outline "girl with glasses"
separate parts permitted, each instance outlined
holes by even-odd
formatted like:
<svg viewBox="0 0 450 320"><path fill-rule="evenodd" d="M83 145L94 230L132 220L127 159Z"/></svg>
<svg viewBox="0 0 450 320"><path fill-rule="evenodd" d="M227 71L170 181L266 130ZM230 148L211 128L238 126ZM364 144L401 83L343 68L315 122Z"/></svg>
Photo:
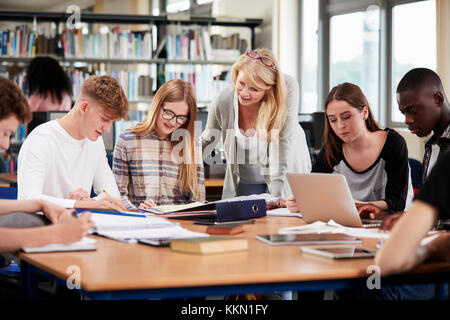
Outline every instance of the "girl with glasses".
<svg viewBox="0 0 450 320"><path fill-rule="evenodd" d="M126 130L119 136L114 150L113 171L121 195L121 199L127 209L132 209L138 207L146 209L158 205L183 204L195 201L205 202L205 189L203 165L200 146L195 143L194 128L197 112L197 106L193 88L189 82L180 79L176 79L167 82L162 85L153 98L151 107L145 119L137 125Z"/></svg>
<svg viewBox="0 0 450 320"><path fill-rule="evenodd" d="M235 196L270 192L273 196L286 198L291 192L284 172L309 172L312 168L304 131L300 126L298 120L299 96L299 85L293 78L280 72L279 67L273 54L267 48L248 51L239 57L231 70L232 85L221 91L210 107L205 131L202 135L202 145L205 153L211 151L214 145L221 139L224 148L227 165L222 198L227 198Z"/></svg>

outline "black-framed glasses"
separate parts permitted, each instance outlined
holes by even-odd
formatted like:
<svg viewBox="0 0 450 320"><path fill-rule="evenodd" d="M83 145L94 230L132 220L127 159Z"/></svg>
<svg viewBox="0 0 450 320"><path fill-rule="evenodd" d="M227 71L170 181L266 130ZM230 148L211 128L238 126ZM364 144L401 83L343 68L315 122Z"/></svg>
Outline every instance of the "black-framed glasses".
<svg viewBox="0 0 450 320"><path fill-rule="evenodd" d="M265 57L260 56L256 51L252 50L247 50L245 54L251 58L260 60L263 64L276 70L275 63L272 59Z"/></svg>
<svg viewBox="0 0 450 320"><path fill-rule="evenodd" d="M162 117L167 120L172 120L175 116L176 118L176 122L181 125L185 124L188 121L189 117L190 116L180 115L176 115L173 111L166 109L162 106L161 107L163 112L162 113Z"/></svg>

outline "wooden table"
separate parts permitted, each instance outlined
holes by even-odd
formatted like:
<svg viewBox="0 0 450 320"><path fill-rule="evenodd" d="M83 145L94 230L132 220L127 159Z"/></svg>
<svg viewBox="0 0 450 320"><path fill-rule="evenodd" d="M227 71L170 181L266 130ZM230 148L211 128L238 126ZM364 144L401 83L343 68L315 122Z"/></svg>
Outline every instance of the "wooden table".
<svg viewBox="0 0 450 320"><path fill-rule="evenodd" d="M334 289L342 289L366 285L366 280L371 274L367 274L367 267L373 264L373 259L362 259L338 261L302 253L297 245L287 246L270 246L254 238L258 234L277 233L279 228L301 224L303 220L293 217L264 217L256 220L255 225L244 225L246 232L239 235L248 238L250 250L246 251L208 255L199 255L174 252L167 248L157 248L140 244L130 244L97 237L97 251L29 254L20 253L23 280L25 283L24 294L31 299L36 296L36 274L43 275L64 285L69 275L67 271L70 266L78 266L80 271L81 285L81 293L93 299L123 299L168 298L227 295L250 292L261 293L290 290L299 291ZM435 263L422 266L407 274L408 280L403 275L389 281L429 281L434 278L442 281L449 278L450 263ZM182 225L190 230L204 232L207 227L195 225L189 221L180 221ZM374 248L378 239L366 239L363 243L364 247Z"/></svg>

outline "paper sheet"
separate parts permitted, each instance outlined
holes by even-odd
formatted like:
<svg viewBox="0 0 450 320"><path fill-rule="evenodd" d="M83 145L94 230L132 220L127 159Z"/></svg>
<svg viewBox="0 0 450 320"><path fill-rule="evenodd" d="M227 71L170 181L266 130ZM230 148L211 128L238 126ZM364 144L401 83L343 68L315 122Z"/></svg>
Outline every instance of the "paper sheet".
<svg viewBox="0 0 450 320"><path fill-rule="evenodd" d="M373 238L386 239L390 237L390 233L382 233L377 229L355 228L349 227L345 227L339 224L332 220L327 223L319 221L309 224L301 226L283 228L279 229L279 234L306 233L342 233L346 234L350 236L366 238Z"/></svg>
<svg viewBox="0 0 450 320"><path fill-rule="evenodd" d="M152 228L162 228L170 226L174 226L178 224L178 223L171 222L166 219L158 217L141 217L123 216L111 214L92 213L91 219L95 224L97 231L100 230L106 231L107 230L130 230Z"/></svg>
<svg viewBox="0 0 450 320"><path fill-rule="evenodd" d="M301 213L292 213L286 208L279 208L275 209L267 211L267 216L278 216L293 217L297 217L301 218L302 217Z"/></svg>
<svg viewBox="0 0 450 320"><path fill-rule="evenodd" d="M50 252L67 251L96 250L95 244L97 240L85 237L80 241L65 245L63 244L51 244L44 246L40 247L24 248L23 251L27 253Z"/></svg>
<svg viewBox="0 0 450 320"><path fill-rule="evenodd" d="M178 239L185 238L208 237L209 234L191 231L181 227L182 226L171 226L173 227L157 228L135 230L113 231L104 231L98 234L106 237L117 240L121 241L134 242L138 239Z"/></svg>
<svg viewBox="0 0 450 320"><path fill-rule="evenodd" d="M199 202L193 202L193 203L177 205L163 205L154 207L147 209L143 209L143 212L144 211L157 214L169 213L170 212L187 210L193 208L204 205L203 203Z"/></svg>

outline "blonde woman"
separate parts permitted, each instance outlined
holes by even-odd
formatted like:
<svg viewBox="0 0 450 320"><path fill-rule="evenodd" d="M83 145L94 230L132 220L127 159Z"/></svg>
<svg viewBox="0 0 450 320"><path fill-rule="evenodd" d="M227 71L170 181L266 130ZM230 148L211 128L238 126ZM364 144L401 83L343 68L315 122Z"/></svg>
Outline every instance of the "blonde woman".
<svg viewBox="0 0 450 320"><path fill-rule="evenodd" d="M177 79L164 83L154 96L150 109L145 120L126 130L120 135L116 143L113 162L113 171L121 196L122 202L128 210L138 207L145 209L156 205L181 204L197 201L205 202L205 190L203 164L201 157L201 151L195 142L194 128L197 112L196 100L191 84L183 80Z"/></svg>
<svg viewBox="0 0 450 320"><path fill-rule="evenodd" d="M221 138L224 148L227 165L222 198L268 192L275 196L285 198L290 194L289 186L285 175L286 171L295 172L309 172L311 168L311 162L304 132L298 123L299 89L298 84L291 76L281 74L274 55L267 49L249 50L240 57L232 67L231 72L232 85L221 91L210 107L206 128L202 135L202 146L205 154L209 154Z"/></svg>

